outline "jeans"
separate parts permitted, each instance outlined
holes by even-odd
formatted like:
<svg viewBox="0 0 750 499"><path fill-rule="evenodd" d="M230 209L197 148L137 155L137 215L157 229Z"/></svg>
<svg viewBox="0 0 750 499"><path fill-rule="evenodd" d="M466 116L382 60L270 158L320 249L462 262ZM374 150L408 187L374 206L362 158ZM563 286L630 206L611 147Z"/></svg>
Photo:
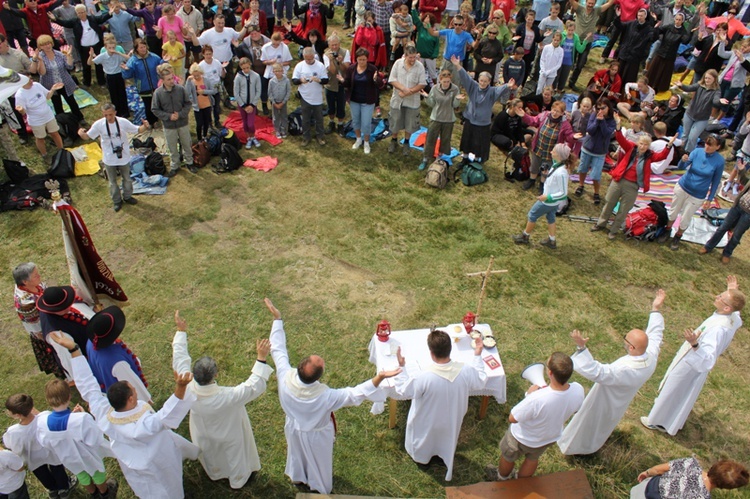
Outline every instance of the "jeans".
<svg viewBox="0 0 750 499"><path fill-rule="evenodd" d="M104 167L106 171L109 184L109 189L110 195L114 204L121 204L124 199L131 199L133 192L133 184L130 175L130 167L129 163L124 165L109 165L104 162ZM122 179L122 195L117 182L117 177L118 169ZM186 151L190 152L189 147Z"/></svg>
<svg viewBox="0 0 750 499"><path fill-rule="evenodd" d="M322 140L325 136L323 113L323 104L311 105L301 98L300 101L301 105L302 117L303 139L310 140L311 136L311 131L312 121L315 120L316 135L318 140Z"/></svg>
<svg viewBox="0 0 750 499"><path fill-rule="evenodd" d="M584 180L587 173L591 171L590 178L595 181L600 181L605 160L605 155L595 156L582 150L580 154L580 162L578 170L579 175L583 175Z"/></svg>
<svg viewBox="0 0 750 499"><path fill-rule="evenodd" d="M708 125L708 119L697 121L695 120L686 112L683 119L683 133L682 137L687 139L684 146L684 150L688 154L694 150L697 144L699 138Z"/></svg>
<svg viewBox="0 0 750 499"><path fill-rule="evenodd" d="M750 225L750 213L747 213L738 206L733 206L727 214L722 224L705 245L706 250L710 251L714 249L728 230L733 229L732 235L722 252L723 256L731 257L734 250L739 243L743 235Z"/></svg>
<svg viewBox="0 0 750 499"><path fill-rule="evenodd" d="M352 117L352 121L354 130L361 130L361 135L369 139L371 128L372 118L375 104L364 104L351 101L350 106Z"/></svg>
<svg viewBox="0 0 750 499"><path fill-rule="evenodd" d="M288 21L292 20L294 16L293 10L294 4L294 0L276 0L276 18L280 20L285 19ZM283 15L286 10L286 16Z"/></svg>
<svg viewBox="0 0 750 499"><path fill-rule="evenodd" d="M543 216L545 216L548 224L554 224L556 220L556 212L559 204L549 205L537 200L528 213L528 221L534 223Z"/></svg>
<svg viewBox="0 0 750 499"><path fill-rule="evenodd" d="M184 159L187 165L193 165L192 147L191 137L188 125L178 128L164 128L164 134L170 153L170 162L171 160L170 172L176 172L180 167L180 156L178 144L181 146Z"/></svg>

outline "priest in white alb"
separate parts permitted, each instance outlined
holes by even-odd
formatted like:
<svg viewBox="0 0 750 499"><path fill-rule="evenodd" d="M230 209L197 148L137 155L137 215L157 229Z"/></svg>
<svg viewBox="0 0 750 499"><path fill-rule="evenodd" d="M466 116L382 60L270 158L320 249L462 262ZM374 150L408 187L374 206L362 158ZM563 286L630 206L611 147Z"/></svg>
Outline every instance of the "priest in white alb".
<svg viewBox="0 0 750 499"><path fill-rule="evenodd" d="M664 331L664 319L660 311L666 296L665 292L659 289L652 303L650 315L646 332L634 328L624 336L623 341L626 354L610 364L604 364L594 359L587 346L588 338L584 338L579 331L575 330L570 334L577 346L577 350L571 357L574 364L574 370L583 377L595 383L585 399L581 408L570 421L557 443L562 453L566 455L585 455L597 452L604 444L626 412L631 402L640 388L652 375L656 368Z"/></svg>
<svg viewBox="0 0 750 499"><path fill-rule="evenodd" d="M714 313L695 330L687 329L683 332L684 342L669 367L659 387L660 391L648 416L641 418L641 423L649 429L662 431L674 436L682 429L700 393L709 373L715 365L719 357L729 346L735 333L742 325L740 313L745 304L745 295L739 290L736 277L729 275L727 279L727 289L713 298Z"/></svg>
<svg viewBox="0 0 750 499"><path fill-rule="evenodd" d="M280 403L286 415L284 430L287 442L287 456L285 472L295 484L302 484L322 494L331 494L333 478L333 446L335 435L333 411L343 407L359 405L379 391L378 387L383 380L401 373L400 369L380 372L373 378L354 387L333 389L319 382L324 370L324 361L320 356L314 355L303 358L296 369L291 368L288 356L285 333L280 313L267 297L265 303L274 318L270 337L272 357L276 365ZM377 399L382 400L382 394L377 394Z"/></svg>
<svg viewBox="0 0 750 499"><path fill-rule="evenodd" d="M421 370L415 363L407 364L399 348L397 354L399 365L405 369L395 379L398 396L412 400L407 421L405 440L406 451L418 465L429 465L437 455L447 467L445 481L451 481L454 457L463 419L467 411L470 392L477 392L484 387L487 377L481 356L483 347L481 339L476 339L473 345L474 351L472 364L465 364L451 360L452 340L448 334L438 329L428 334L427 343L433 363Z"/></svg>
<svg viewBox="0 0 750 499"><path fill-rule="evenodd" d="M183 499L183 459L197 459L199 450L197 446L173 432L187 414L196 397L193 393L186 393L187 385L192 379L191 373L175 374L176 385L174 392L159 411L155 412L150 405L138 399L135 389L126 381L119 381L110 386L105 396L102 392L86 360L78 349L72 353L72 370L77 389L86 402L99 427L109 439L112 450L130 487L136 496L142 499ZM71 350L75 345L73 340L58 333L52 333L53 340Z"/></svg>
<svg viewBox="0 0 750 499"><path fill-rule="evenodd" d="M218 386L215 379L218 369L216 362L210 357L201 357L192 368L193 380L188 386L188 391L197 397L190 410L190 433L192 441L202 450L199 459L211 481L228 478L231 489L240 489L247 483L253 472L260 470L261 465L252 429L245 405L265 393L268 379L274 370L265 362L270 350L269 339L260 339L256 341L257 357L249 377L245 382L233 387ZM173 370L180 374L190 372L192 363L187 344L187 323L176 311L175 318L177 329L173 341Z"/></svg>

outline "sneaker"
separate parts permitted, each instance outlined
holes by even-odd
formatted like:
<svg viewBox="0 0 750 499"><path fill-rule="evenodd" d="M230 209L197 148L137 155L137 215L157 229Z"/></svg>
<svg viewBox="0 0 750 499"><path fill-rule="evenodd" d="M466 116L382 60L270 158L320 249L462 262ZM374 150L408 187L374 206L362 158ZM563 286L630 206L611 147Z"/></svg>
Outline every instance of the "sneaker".
<svg viewBox="0 0 750 499"><path fill-rule="evenodd" d="M726 182L725 182L721 190L723 193L727 193L730 189L731 185L728 181Z"/></svg>
<svg viewBox="0 0 750 499"><path fill-rule="evenodd" d="M194 164L190 164L186 166L189 172L193 174L197 174L198 173L198 169Z"/></svg>
<svg viewBox="0 0 750 499"><path fill-rule="evenodd" d="M595 205L599 205L601 201L600 195L595 193L593 196L593 204Z"/></svg>
<svg viewBox="0 0 750 499"><path fill-rule="evenodd" d="M258 138L253 138L251 139L253 147L259 148L261 147L261 143L256 139Z"/></svg>
<svg viewBox="0 0 750 499"><path fill-rule="evenodd" d="M670 244L670 248L673 252L678 250L680 245L681 235L675 235L672 239L671 243Z"/></svg>
<svg viewBox="0 0 750 499"><path fill-rule="evenodd" d="M666 429L662 426L652 425L649 422L648 418L645 416L640 418L640 421L643 426L651 430L655 430L660 431L666 433Z"/></svg>
<svg viewBox="0 0 750 499"><path fill-rule="evenodd" d="M584 187L583 185L579 185L581 186L577 187L574 193L576 197L581 197L584 191Z"/></svg>
<svg viewBox="0 0 750 499"><path fill-rule="evenodd" d="M512 238L515 244L527 244L527 246L530 242L529 239L529 235L523 234L525 233L519 233L521 234L512 235Z"/></svg>
<svg viewBox="0 0 750 499"><path fill-rule="evenodd" d="M283 138L282 134L277 132L275 135L277 139L281 139Z"/></svg>
<svg viewBox="0 0 750 499"><path fill-rule="evenodd" d="M360 137L359 139L358 137L352 147L353 150L355 150L361 147L363 143L363 139Z"/></svg>
<svg viewBox="0 0 750 499"><path fill-rule="evenodd" d="M427 159L423 159L421 163L419 164L418 169L420 171L422 171L426 169L428 165L428 161Z"/></svg>
<svg viewBox="0 0 750 499"><path fill-rule="evenodd" d="M326 145L326 144L325 140L321 139L318 139L317 141L320 146L322 146Z"/></svg>
<svg viewBox="0 0 750 499"><path fill-rule="evenodd" d="M539 242L541 245L549 248L550 249L557 249L556 240L552 240L548 237Z"/></svg>
<svg viewBox="0 0 750 499"><path fill-rule="evenodd" d="M119 212L120 211L122 207L122 203L114 203L113 205L113 209L115 212Z"/></svg>
<svg viewBox="0 0 750 499"><path fill-rule="evenodd" d="M733 183L732 186L732 193L733 197L737 197L739 193L739 184L737 183Z"/></svg>
<svg viewBox="0 0 750 499"><path fill-rule="evenodd" d="M128 198L123 200L126 204L135 205L138 203L137 199L136 199L132 197Z"/></svg>
<svg viewBox="0 0 750 499"><path fill-rule="evenodd" d="M343 24L342 29L347 30L351 28L350 24L348 23L344 23L344 26Z"/></svg>
<svg viewBox="0 0 750 499"><path fill-rule="evenodd" d="M600 231L605 229L605 226L599 225L600 224L595 224L592 228L591 226L590 232L595 232Z"/></svg>
<svg viewBox="0 0 750 499"><path fill-rule="evenodd" d="M364 153L366 154L370 154L371 150L371 147L369 142L365 142L364 145Z"/></svg>
<svg viewBox="0 0 750 499"><path fill-rule="evenodd" d="M397 139L392 139L390 142L388 149L388 153L391 154L395 153L398 144L397 143Z"/></svg>
<svg viewBox="0 0 750 499"><path fill-rule="evenodd" d="M536 179L532 179L530 178L523 184L522 189L524 190L528 190L532 188L536 182Z"/></svg>
<svg viewBox="0 0 750 499"><path fill-rule="evenodd" d="M245 148L246 150L250 150L251 149L253 144L251 139L248 139L246 143Z"/></svg>
<svg viewBox="0 0 750 499"><path fill-rule="evenodd" d="M410 152L410 145L408 140L405 140L403 146L402 151L402 155L405 156L409 156Z"/></svg>
<svg viewBox="0 0 750 499"><path fill-rule="evenodd" d="M334 121L330 121L326 129L325 133L328 134L333 133L336 129L336 125Z"/></svg>

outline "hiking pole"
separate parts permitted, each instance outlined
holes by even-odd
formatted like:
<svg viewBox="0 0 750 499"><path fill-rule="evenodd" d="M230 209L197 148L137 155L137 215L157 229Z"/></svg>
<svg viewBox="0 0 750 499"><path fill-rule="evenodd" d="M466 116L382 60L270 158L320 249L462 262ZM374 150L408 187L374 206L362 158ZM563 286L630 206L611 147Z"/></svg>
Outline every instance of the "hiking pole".
<svg viewBox="0 0 750 499"><path fill-rule="evenodd" d="M571 221L587 223L595 223L599 220L598 219L597 217L588 217L584 216L568 215L567 214L563 216L567 218Z"/></svg>

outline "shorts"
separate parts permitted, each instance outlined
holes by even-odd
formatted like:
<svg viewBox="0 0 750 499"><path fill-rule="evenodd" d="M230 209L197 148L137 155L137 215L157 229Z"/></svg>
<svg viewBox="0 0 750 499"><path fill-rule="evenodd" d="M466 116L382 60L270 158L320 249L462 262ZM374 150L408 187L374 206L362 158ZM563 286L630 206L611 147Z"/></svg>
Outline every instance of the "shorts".
<svg viewBox="0 0 750 499"><path fill-rule="evenodd" d="M605 156L593 156L582 149L580 156L580 163L577 172L580 174L586 174L590 169L591 173L590 178L595 181L600 181L605 160Z"/></svg>
<svg viewBox="0 0 750 499"><path fill-rule="evenodd" d="M533 223L543 216L546 216L547 222L551 224L555 223L556 219L556 212L559 204L549 205L537 200L530 210L528 214L528 220Z"/></svg>
<svg viewBox="0 0 750 499"><path fill-rule="evenodd" d="M36 139L42 139L46 138L48 134L59 132L60 129L57 121L54 119L43 125L35 126L31 126L33 134Z"/></svg>
<svg viewBox="0 0 750 499"><path fill-rule="evenodd" d="M106 482L107 477L106 472L96 471L93 476L84 471L76 475L81 485L86 486L91 485L92 481L96 485L100 485Z"/></svg>
<svg viewBox="0 0 750 499"><path fill-rule="evenodd" d="M420 124L419 120L420 116L420 108L410 108L402 106L402 107L398 109L392 108L390 111L390 131L394 134L403 129L409 134L416 132L420 128Z"/></svg>
<svg viewBox="0 0 750 499"><path fill-rule="evenodd" d="M548 444L538 448L529 447L517 441L509 427L499 445L502 457L507 461L513 463L522 457L534 461L538 460L548 447L552 446L554 442Z"/></svg>

